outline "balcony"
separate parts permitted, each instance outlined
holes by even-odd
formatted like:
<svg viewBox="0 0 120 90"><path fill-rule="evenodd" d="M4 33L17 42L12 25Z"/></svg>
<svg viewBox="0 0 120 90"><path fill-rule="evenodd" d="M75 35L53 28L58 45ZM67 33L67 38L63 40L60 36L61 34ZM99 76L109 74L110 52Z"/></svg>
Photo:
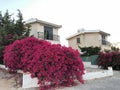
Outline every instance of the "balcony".
<svg viewBox="0 0 120 90"><path fill-rule="evenodd" d="M101 42L102 42L102 45L106 45L110 46L111 44L111 43L103 39Z"/></svg>
<svg viewBox="0 0 120 90"><path fill-rule="evenodd" d="M56 41L60 41L59 36L59 35L52 34L54 35L47 37L44 35L44 32L38 32L38 38L40 38L46 40L51 40Z"/></svg>

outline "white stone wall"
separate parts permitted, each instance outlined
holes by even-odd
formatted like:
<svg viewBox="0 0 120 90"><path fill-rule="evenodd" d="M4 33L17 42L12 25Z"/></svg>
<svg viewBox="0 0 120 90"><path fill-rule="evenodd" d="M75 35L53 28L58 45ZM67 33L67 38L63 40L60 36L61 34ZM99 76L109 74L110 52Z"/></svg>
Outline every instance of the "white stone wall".
<svg viewBox="0 0 120 90"><path fill-rule="evenodd" d="M111 76L113 76L113 72L112 67L109 67L108 70L106 70L95 72L85 73L85 75L83 75L83 79L86 80L90 80L98 78L106 77Z"/></svg>
<svg viewBox="0 0 120 90"><path fill-rule="evenodd" d="M86 80L90 80L98 78L107 77L109 76L113 76L113 71L111 67L109 68L107 69L109 70L105 70L97 72L91 72L87 73L87 72L83 75L83 79ZM23 83L22 88L28 88L33 87L37 87L40 85L37 85L38 80L35 78L32 79L30 76L30 74L23 74Z"/></svg>
<svg viewBox="0 0 120 90"><path fill-rule="evenodd" d="M106 77L111 76L113 76L113 72L112 67L109 67L108 70L104 70L96 72L91 72L87 73L87 72L83 75L83 79L86 80L90 80L98 78ZM21 71L19 71L19 73L23 73L23 77L22 88L29 88L34 87L38 87L40 86L36 83L38 83L38 79L36 78L31 78L31 77L30 73L24 73ZM6 69L4 65L0 65L0 68L2 68L7 70L7 67ZM66 89L65 88L65 90L66 90Z"/></svg>
<svg viewBox="0 0 120 90"><path fill-rule="evenodd" d="M36 78L31 78L30 74L28 73L23 73L23 77L22 88L27 88L34 87L38 87L40 86L36 83L38 83L38 79Z"/></svg>

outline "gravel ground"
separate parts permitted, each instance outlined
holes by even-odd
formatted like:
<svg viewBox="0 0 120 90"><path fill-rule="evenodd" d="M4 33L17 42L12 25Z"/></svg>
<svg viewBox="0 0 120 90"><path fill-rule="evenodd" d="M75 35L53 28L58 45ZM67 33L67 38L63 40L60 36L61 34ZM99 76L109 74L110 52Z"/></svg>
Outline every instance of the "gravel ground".
<svg viewBox="0 0 120 90"><path fill-rule="evenodd" d="M80 84L76 86L72 87L63 88L59 89L55 89L58 90L120 90L120 71L114 71L114 76L110 77L103 78L97 79L86 81L85 80L85 84ZM17 87L15 82L15 78L12 76L14 75L8 74L9 73L1 70L0 71L0 90L39 90L39 88L32 88L24 89L20 88L20 86ZM91 71L93 70L88 69Z"/></svg>

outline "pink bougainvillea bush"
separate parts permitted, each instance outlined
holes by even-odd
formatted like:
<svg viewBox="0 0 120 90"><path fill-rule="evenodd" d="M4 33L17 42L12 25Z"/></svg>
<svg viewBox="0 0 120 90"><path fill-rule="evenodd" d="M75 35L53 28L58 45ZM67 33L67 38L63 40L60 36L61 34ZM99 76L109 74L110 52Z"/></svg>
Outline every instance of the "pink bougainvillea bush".
<svg viewBox="0 0 120 90"><path fill-rule="evenodd" d="M114 68L112 69L116 69L120 70L120 53L118 52L107 52L105 53L101 52L100 54L99 52L99 56L97 60L98 60L98 66L100 66L102 68L106 69L110 66Z"/></svg>
<svg viewBox="0 0 120 90"><path fill-rule="evenodd" d="M4 62L6 66L7 67L12 70L16 70L20 69L24 71L25 72L30 72L32 77L37 77L38 79L38 84L40 85L40 89L42 90L46 90L46 89L55 87L60 86L70 86L74 84L74 80L78 80L82 83L84 83L82 76L84 73L84 66L81 59L78 51L73 49L69 47L62 46L59 44L52 44L46 41L37 39L33 37L30 37L25 39L19 40L17 40L12 44L6 47L4 51Z"/></svg>

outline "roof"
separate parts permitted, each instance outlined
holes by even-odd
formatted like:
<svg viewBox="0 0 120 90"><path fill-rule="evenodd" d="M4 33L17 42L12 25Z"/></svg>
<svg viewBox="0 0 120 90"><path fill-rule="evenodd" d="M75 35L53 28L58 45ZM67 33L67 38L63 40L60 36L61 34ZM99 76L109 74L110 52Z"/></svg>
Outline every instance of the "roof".
<svg viewBox="0 0 120 90"><path fill-rule="evenodd" d="M69 40L69 39L82 34L94 33L98 33L103 34L107 36L111 35L110 34L100 30L77 30L79 31L75 34L68 37L67 40Z"/></svg>
<svg viewBox="0 0 120 90"><path fill-rule="evenodd" d="M37 23L35 22L40 23L46 25L47 25L57 28L61 28L63 26L55 24L48 22L40 20L39 20L36 18L32 18L30 19L26 21L25 20L25 24L28 24Z"/></svg>

